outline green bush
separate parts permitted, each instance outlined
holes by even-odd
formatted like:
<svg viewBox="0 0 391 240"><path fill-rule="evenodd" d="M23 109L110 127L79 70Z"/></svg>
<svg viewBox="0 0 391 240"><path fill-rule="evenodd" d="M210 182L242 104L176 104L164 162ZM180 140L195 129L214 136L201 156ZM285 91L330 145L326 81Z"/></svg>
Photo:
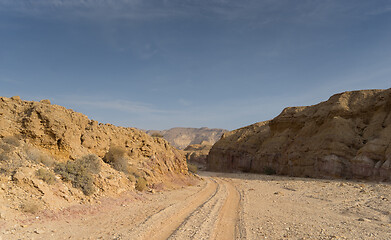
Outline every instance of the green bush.
<svg viewBox="0 0 391 240"><path fill-rule="evenodd" d="M135 189L139 191L144 191L146 189L147 185L147 181L143 178L138 178L135 185Z"/></svg>
<svg viewBox="0 0 391 240"><path fill-rule="evenodd" d="M187 163L188 170L191 172L196 174L198 172L198 168L197 165L189 163Z"/></svg>
<svg viewBox="0 0 391 240"><path fill-rule="evenodd" d="M55 175L50 171L46 169L42 168L40 168L40 169L36 171L36 176L44 181L49 184L53 184L56 180Z"/></svg>
<svg viewBox="0 0 391 240"><path fill-rule="evenodd" d="M276 170L270 167L265 167L264 169L264 173L267 175L275 175L276 174Z"/></svg>
<svg viewBox="0 0 391 240"><path fill-rule="evenodd" d="M103 160L107 163L111 165L112 167L118 171L121 171L125 173L128 173L128 160L127 156L126 149L121 147L115 146L111 146L109 150L106 154Z"/></svg>
<svg viewBox="0 0 391 240"><path fill-rule="evenodd" d="M90 195L95 192L95 188L93 182L93 178L92 173L99 173L100 167L99 158L94 155L88 155L74 161L70 161L70 160L65 163L59 163L55 168L55 172L61 175L63 180L72 182L73 187L81 189L85 195Z"/></svg>

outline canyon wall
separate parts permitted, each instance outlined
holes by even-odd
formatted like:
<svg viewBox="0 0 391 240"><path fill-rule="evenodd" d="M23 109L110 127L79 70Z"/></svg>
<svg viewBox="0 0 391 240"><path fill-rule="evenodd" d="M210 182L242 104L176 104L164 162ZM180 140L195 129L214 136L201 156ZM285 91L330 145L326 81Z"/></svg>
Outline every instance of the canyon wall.
<svg viewBox="0 0 391 240"><path fill-rule="evenodd" d="M289 107L283 110L280 115L269 121L261 122L226 133L212 148L208 157L208 169L216 171L239 171L297 176L317 177L363 178L368 179L391 180L391 89L386 90L367 90L347 92L334 95L327 100L316 105L304 107Z"/></svg>

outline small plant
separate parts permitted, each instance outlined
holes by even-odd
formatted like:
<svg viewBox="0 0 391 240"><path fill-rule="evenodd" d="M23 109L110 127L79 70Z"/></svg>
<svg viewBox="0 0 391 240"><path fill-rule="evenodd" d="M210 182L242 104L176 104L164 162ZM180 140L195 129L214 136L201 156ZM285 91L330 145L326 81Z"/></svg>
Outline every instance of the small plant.
<svg viewBox="0 0 391 240"><path fill-rule="evenodd" d="M41 151L37 149L33 148L28 148L25 150L28 157L28 159L37 163L41 163L48 167L52 167L54 166L54 162L53 158Z"/></svg>
<svg viewBox="0 0 391 240"><path fill-rule="evenodd" d="M147 185L147 181L143 178L138 178L135 185L135 189L139 191L144 191L146 189Z"/></svg>
<svg viewBox="0 0 391 240"><path fill-rule="evenodd" d="M0 142L0 148L3 152L4 153L8 153L12 151L14 147L4 142Z"/></svg>
<svg viewBox="0 0 391 240"><path fill-rule="evenodd" d="M82 157L82 158L77 160L81 166L89 170L91 173L98 174L101 170L100 158L94 154L89 154Z"/></svg>
<svg viewBox="0 0 391 240"><path fill-rule="evenodd" d="M198 168L197 165L189 163L190 162L187 162L187 166L189 171L196 174L198 172Z"/></svg>
<svg viewBox="0 0 391 240"><path fill-rule="evenodd" d="M24 165L24 161L16 154L11 154L4 153L0 154L0 173L2 173L6 175L11 175L19 168L23 166Z"/></svg>
<svg viewBox="0 0 391 240"><path fill-rule="evenodd" d="M163 138L163 135L159 133L152 133L151 136L157 138Z"/></svg>
<svg viewBox="0 0 391 240"><path fill-rule="evenodd" d="M36 176L40 179L41 179L46 182L46 183L51 184L55 183L56 179L54 174L50 171L46 169L42 168L40 168L40 169L36 171Z"/></svg>
<svg viewBox="0 0 391 240"><path fill-rule="evenodd" d="M8 136L3 138L3 142L7 143L8 144L16 147L20 146L20 142L18 138L14 136Z"/></svg>
<svg viewBox="0 0 391 240"><path fill-rule="evenodd" d="M275 175L276 174L276 170L272 169L274 168L269 167L265 167L264 169L264 173L267 175Z"/></svg>
<svg viewBox="0 0 391 240"><path fill-rule="evenodd" d="M27 202L26 202L23 204L21 206L22 211L28 213L33 214L37 213L40 209L40 207L37 203L33 202L29 202L31 201Z"/></svg>
<svg viewBox="0 0 391 240"><path fill-rule="evenodd" d="M95 192L95 188L93 182L93 178L92 173L99 173L100 167L99 158L94 155L88 155L74 161L70 161L70 160L65 163L59 163L55 168L56 173L60 174L63 180L72 182L73 187L81 189L85 195L90 195Z"/></svg>
<svg viewBox="0 0 391 240"><path fill-rule="evenodd" d="M118 171L123 171L121 172L127 173L128 169L128 160L127 156L126 149L121 147L115 146L111 146L109 150L106 154L104 158L104 161L112 166L112 167Z"/></svg>

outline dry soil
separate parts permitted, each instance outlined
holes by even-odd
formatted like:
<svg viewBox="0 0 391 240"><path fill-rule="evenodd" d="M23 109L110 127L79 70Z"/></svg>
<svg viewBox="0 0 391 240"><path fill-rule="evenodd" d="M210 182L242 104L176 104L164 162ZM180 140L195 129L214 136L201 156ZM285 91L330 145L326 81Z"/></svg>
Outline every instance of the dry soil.
<svg viewBox="0 0 391 240"><path fill-rule="evenodd" d="M77 206L57 212L42 212L35 215L26 215L16 224L0 226L0 239L227 239L391 239L391 214L391 185L382 183L339 180L327 180L246 174L233 174L204 172L200 174L204 180L197 185L164 192L131 194L119 199L103 199L100 205L87 206Z"/></svg>

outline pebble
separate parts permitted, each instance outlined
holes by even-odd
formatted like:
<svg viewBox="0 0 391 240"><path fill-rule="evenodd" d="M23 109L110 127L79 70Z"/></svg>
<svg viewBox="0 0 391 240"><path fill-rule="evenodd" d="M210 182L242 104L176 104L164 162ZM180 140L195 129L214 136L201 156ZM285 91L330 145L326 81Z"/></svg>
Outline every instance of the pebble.
<svg viewBox="0 0 391 240"><path fill-rule="evenodd" d="M38 234L42 234L46 232L45 231L41 229L36 229L35 228L34 233Z"/></svg>

